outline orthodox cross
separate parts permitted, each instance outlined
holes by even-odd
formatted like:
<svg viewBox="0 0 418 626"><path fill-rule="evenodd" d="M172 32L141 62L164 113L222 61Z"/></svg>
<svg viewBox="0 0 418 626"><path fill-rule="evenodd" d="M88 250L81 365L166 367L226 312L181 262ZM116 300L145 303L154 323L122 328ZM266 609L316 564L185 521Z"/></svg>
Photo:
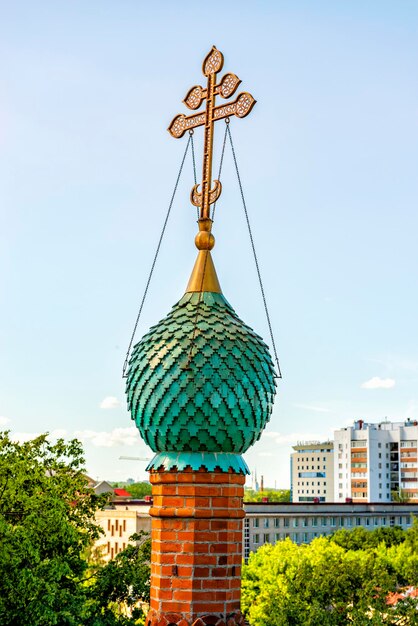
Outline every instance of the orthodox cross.
<svg viewBox="0 0 418 626"><path fill-rule="evenodd" d="M190 89L183 101L189 109L195 110L199 108L204 100L206 100L206 110L187 116L181 114L176 116L171 123L168 130L175 139L183 136L185 132L199 126L205 126L204 142L203 169L201 191L198 191L199 184L194 186L191 193L191 203L200 208L200 220L205 221L210 220L210 206L219 198L222 188L219 180L215 180L212 189L212 168L214 125L217 120L228 118L233 115L242 118L249 114L256 102L250 93L242 92L234 101L224 105L215 106L216 94L225 99L234 94L241 81L234 73L225 74L217 85L216 82L217 73L222 70L224 59L222 54L214 45L212 49L203 61L202 71L207 78L207 87L195 86Z"/></svg>

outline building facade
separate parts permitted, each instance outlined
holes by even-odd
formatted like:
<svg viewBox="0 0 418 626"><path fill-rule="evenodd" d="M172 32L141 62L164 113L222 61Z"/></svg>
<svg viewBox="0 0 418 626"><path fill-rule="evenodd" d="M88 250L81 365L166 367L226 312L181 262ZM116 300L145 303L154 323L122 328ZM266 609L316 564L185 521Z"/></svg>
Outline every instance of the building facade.
<svg viewBox="0 0 418 626"><path fill-rule="evenodd" d="M342 528L349 529L361 527L371 530L381 527L388 527L399 526L406 530L412 525L412 515L418 515L418 504L404 503L270 503L255 502L257 503L244 503L245 514L243 544L243 556L246 560L250 554L266 543L274 544L279 541L289 538L296 543L308 543L319 536L331 534Z"/></svg>
<svg viewBox="0 0 418 626"><path fill-rule="evenodd" d="M152 503L150 501L132 500L126 501L113 501L112 506L96 512L95 518L96 522L100 524L104 532L95 543L94 548L99 558L104 561L108 561L112 559L120 552L126 548L132 535L141 531L150 532L151 528L151 519L149 513L149 509Z"/></svg>
<svg viewBox="0 0 418 626"><path fill-rule="evenodd" d="M336 430L334 436L334 502L343 502L350 500L357 502L391 502L394 498L418 502L418 469L417 456L418 422L410 420L403 422L384 422L373 424L358 420L353 426Z"/></svg>
<svg viewBox="0 0 418 626"><path fill-rule="evenodd" d="M332 502L334 498L334 456L333 452L334 448L332 440L325 442L302 442L293 447L294 453L291 454L291 496L292 502Z"/></svg>

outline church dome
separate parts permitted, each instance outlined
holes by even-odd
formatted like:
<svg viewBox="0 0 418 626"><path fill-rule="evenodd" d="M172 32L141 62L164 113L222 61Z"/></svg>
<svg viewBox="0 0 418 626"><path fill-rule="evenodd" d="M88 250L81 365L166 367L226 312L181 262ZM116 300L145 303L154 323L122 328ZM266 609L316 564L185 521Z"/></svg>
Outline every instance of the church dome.
<svg viewBox="0 0 418 626"><path fill-rule="evenodd" d="M129 410L144 440L154 452L216 452L242 454L259 438L270 417L275 391L275 374L268 347L252 329L242 322L222 294L214 291L193 291L189 290L164 319L151 329L134 347L130 361L127 379L127 393Z"/></svg>

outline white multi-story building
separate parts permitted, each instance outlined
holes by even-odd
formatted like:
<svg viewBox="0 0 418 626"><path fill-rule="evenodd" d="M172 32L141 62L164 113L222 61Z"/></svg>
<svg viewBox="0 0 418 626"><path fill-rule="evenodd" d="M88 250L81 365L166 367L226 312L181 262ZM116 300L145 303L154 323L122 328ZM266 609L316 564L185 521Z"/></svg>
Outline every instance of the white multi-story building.
<svg viewBox="0 0 418 626"><path fill-rule="evenodd" d="M354 426L336 430L334 434L334 502L350 501L357 502L389 502L393 500L394 494L410 501L418 501L418 469L417 456L418 422L409 419L404 422L395 422L367 423L362 420L355 421Z"/></svg>
<svg viewBox="0 0 418 626"><path fill-rule="evenodd" d="M334 464L333 441L321 442L311 442L299 443L292 448L296 451L291 454L291 490L292 502L332 502L334 499Z"/></svg>
<svg viewBox="0 0 418 626"><path fill-rule="evenodd" d="M96 512L95 519L97 523L101 525L104 532L95 543L95 548L98 555L104 562L112 559L120 552L125 549L128 544L132 535L141 531L150 532L151 528L151 519L149 515L149 509L152 503L151 499L147 500L138 500L114 501L111 506Z"/></svg>

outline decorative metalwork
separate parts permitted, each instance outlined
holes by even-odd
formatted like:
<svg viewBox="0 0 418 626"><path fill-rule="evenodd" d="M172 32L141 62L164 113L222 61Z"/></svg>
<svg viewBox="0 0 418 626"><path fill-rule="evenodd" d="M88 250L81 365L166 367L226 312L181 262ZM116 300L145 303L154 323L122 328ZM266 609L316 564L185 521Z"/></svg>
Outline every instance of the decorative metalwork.
<svg viewBox="0 0 418 626"><path fill-rule="evenodd" d="M218 180L214 180L212 185L212 171L214 124L217 120L223 119L234 115L241 118L249 114L256 102L252 95L243 91L232 103L215 107L215 99L217 95L225 99L233 95L242 81L234 74L229 72L223 76L220 82L216 84L216 75L222 70L224 59L222 54L214 45L203 61L202 72L208 78L206 89L199 85L191 88L183 101L189 109L197 110L206 99L206 111L187 116L181 114L175 117L167 129L174 138L181 138L185 132L199 126L205 126L202 181L199 192L197 184L193 188L191 194L191 203L200 208L200 220L210 220L210 207L220 196L222 187Z"/></svg>

